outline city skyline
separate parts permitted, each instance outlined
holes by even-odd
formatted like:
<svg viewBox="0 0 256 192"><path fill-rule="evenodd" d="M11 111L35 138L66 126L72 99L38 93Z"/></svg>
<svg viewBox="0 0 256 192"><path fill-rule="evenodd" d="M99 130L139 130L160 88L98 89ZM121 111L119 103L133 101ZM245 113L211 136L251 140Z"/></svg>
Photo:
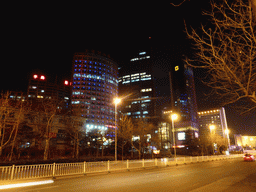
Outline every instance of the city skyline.
<svg viewBox="0 0 256 192"><path fill-rule="evenodd" d="M146 3L135 3L123 4L105 3L98 5L95 3L88 4L81 8L77 4L66 5L64 4L60 7L56 5L49 6L45 4L39 8L34 4L34 9L28 8L20 9L20 6L13 7L14 16L12 22L4 23L6 36L5 41L4 61L7 73L3 69L1 76L1 85L0 89L4 91L9 90L26 91L30 75L39 71L49 77L61 79L71 79L72 65L72 60L74 52L82 52L86 49L100 51L111 56L121 66L131 59L131 55L136 52L140 45L148 42L148 40L168 41L172 44L180 44L185 46L190 46L186 38L184 31L184 20L189 25L197 27L203 21L201 15L202 9L207 8L209 3L203 3L199 6L192 1L186 1L179 7L175 7L169 4L172 2ZM230 129L234 129L240 133L256 134L255 125L256 115L252 113L245 115L241 115L228 107L226 112ZM204 95L211 91L199 82L200 74L195 71L195 79L199 111L215 108L218 103L211 98L204 100ZM35 18L38 22L33 22Z"/></svg>

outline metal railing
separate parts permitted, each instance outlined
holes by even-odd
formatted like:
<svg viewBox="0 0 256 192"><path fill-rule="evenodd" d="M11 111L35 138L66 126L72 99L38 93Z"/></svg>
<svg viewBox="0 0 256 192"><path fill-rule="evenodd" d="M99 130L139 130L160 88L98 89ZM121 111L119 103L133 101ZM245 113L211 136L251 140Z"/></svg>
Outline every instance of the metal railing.
<svg viewBox="0 0 256 192"><path fill-rule="evenodd" d="M208 156L199 156L191 157L193 156L172 158L150 159L135 160L115 161L88 162L72 163L57 163L49 164L27 165L0 166L0 181L7 180L18 180L36 178L52 177L70 175L81 174L85 175L89 173L106 172L121 170L139 169L143 168L154 167L161 167L175 165L183 164L200 162L216 160L236 158L237 157L242 157L243 154L239 154L235 155L230 155Z"/></svg>

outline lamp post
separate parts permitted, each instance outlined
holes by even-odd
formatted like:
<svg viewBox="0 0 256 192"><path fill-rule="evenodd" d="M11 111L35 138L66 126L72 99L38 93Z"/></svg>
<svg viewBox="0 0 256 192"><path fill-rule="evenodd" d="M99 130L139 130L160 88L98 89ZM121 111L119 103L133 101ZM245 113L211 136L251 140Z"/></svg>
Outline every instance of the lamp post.
<svg viewBox="0 0 256 192"><path fill-rule="evenodd" d="M115 109L115 161L117 161L117 120L116 122L117 116L117 106L121 101L121 99L120 98L116 98L114 99Z"/></svg>
<svg viewBox="0 0 256 192"><path fill-rule="evenodd" d="M172 127L173 139L174 153L175 159L176 157L176 147L175 140L174 125L174 121L177 120L178 116L177 114L172 114L171 117L172 123Z"/></svg>
<svg viewBox="0 0 256 192"><path fill-rule="evenodd" d="M211 138L213 145L213 156L214 154L214 145L212 135L214 129L215 131L215 125L211 125L209 126L211 134Z"/></svg>

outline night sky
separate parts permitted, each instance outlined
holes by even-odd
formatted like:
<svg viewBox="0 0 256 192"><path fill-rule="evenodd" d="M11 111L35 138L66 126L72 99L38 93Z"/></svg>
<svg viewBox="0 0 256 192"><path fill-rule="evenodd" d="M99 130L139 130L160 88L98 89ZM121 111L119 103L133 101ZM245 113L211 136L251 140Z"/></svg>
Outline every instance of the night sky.
<svg viewBox="0 0 256 192"><path fill-rule="evenodd" d="M3 35L2 36L2 64L0 90L26 91L28 83L29 76L35 72L43 73L49 78L62 80L67 79L71 79L72 59L74 53L93 49L109 55L121 66L128 62L131 56L140 48L147 43L150 39L165 44L184 46L184 55L187 55L187 49L190 45L184 32L184 21L190 26L197 28L202 24L208 24L201 15L202 10L209 8L209 3L205 0L200 6L196 0L188 0L178 7L171 5L171 2L179 4L182 0L171 0L167 1L119 1L108 2L92 1L95 3L84 3L84 1L78 1L55 3L36 2L32 3L21 2L7 5L4 9L6 14L2 26ZM237 133L255 135L256 114L252 113L245 115L241 115L227 106L226 111L228 125L231 130L232 134ZM199 71L195 71L195 77L199 110L205 110L214 108L219 105L213 98L203 99L210 90L199 82L200 76L205 76Z"/></svg>

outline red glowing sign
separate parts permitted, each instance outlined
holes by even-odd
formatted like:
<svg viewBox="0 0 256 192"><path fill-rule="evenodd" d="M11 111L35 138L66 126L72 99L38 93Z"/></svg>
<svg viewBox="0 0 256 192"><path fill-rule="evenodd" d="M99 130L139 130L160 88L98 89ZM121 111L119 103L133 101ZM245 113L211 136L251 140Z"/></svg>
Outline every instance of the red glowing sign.
<svg viewBox="0 0 256 192"><path fill-rule="evenodd" d="M33 78L36 79L38 78L38 75L34 74L36 75L33 75Z"/></svg>
<svg viewBox="0 0 256 192"><path fill-rule="evenodd" d="M66 79L64 82L65 85L68 85L69 83Z"/></svg>
<svg viewBox="0 0 256 192"><path fill-rule="evenodd" d="M41 75L43 76L40 76L40 78L41 80L45 80L45 76Z"/></svg>

